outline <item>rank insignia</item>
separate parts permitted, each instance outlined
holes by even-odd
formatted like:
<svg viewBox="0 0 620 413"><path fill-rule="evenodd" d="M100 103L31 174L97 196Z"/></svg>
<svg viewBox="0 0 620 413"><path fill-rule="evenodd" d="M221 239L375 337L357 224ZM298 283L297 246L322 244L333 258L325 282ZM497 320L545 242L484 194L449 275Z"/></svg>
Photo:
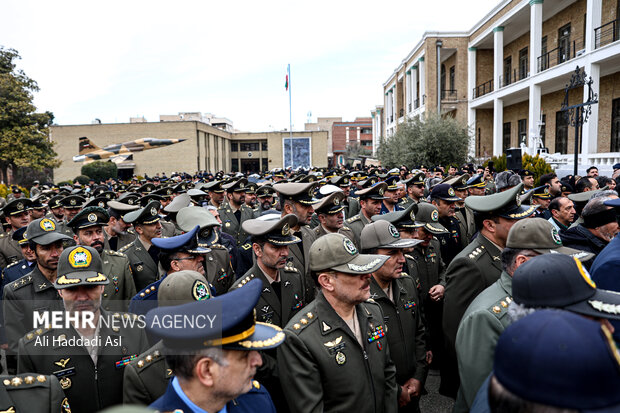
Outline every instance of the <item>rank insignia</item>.
<svg viewBox="0 0 620 413"><path fill-rule="evenodd" d="M70 388L72 384L71 379L67 377L64 377L60 379L60 384L63 390L66 390Z"/></svg>
<svg viewBox="0 0 620 413"><path fill-rule="evenodd" d="M380 325L373 329L373 331L368 333L369 337L368 338L368 342L370 343L375 341L385 336L385 332L384 331L383 326Z"/></svg>
<svg viewBox="0 0 620 413"><path fill-rule="evenodd" d="M344 353L340 352L338 352L335 357L335 359L338 365L342 365L346 363L346 357Z"/></svg>
<svg viewBox="0 0 620 413"><path fill-rule="evenodd" d="M416 305L414 301L408 301L403 304L404 309L408 309L415 308Z"/></svg>
<svg viewBox="0 0 620 413"><path fill-rule="evenodd" d="M70 360L70 358L65 358L67 359L61 359L58 361L54 362L54 364L62 368L65 368L67 364Z"/></svg>

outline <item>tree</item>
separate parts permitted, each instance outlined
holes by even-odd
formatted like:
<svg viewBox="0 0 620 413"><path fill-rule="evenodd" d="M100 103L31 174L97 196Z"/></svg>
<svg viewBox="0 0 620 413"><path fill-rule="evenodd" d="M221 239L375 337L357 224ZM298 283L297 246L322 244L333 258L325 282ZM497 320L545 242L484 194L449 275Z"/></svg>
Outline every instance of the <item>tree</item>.
<svg viewBox="0 0 620 413"><path fill-rule="evenodd" d="M106 180L109 178L116 178L118 173L117 165L113 162L107 161L95 161L88 164L83 165L81 169L81 174L89 177L97 182Z"/></svg>
<svg viewBox="0 0 620 413"><path fill-rule="evenodd" d="M434 114L423 119L413 118L399 126L394 136L388 139L381 138L377 154L383 166L389 168L405 165L411 167L417 165L462 165L468 160L469 132L466 125L450 117L443 118Z"/></svg>
<svg viewBox="0 0 620 413"><path fill-rule="evenodd" d="M35 81L26 76L22 70L17 70L15 61L21 58L15 49L6 49L0 46L0 169L4 181L8 183L8 174L9 168L14 176L16 168L29 167L39 170L56 167L60 164L53 149L53 143L48 139L49 127L54 117L51 112L36 113L36 108L33 104L33 93L39 91L39 87Z"/></svg>
<svg viewBox="0 0 620 413"><path fill-rule="evenodd" d="M345 153L345 158L347 161L351 160L355 160L360 158L360 156L370 156L372 152L363 147L357 142L354 142L347 145Z"/></svg>

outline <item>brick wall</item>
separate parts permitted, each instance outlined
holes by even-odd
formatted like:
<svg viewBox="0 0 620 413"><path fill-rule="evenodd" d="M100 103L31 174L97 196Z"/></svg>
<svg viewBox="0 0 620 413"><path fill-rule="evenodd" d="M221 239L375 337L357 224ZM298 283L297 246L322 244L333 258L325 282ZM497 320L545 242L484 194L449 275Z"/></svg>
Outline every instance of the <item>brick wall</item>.
<svg viewBox="0 0 620 413"><path fill-rule="evenodd" d="M518 120L525 119L527 120L526 133L528 133L529 129L528 110L529 112L529 101L521 102L516 104L504 107L503 114L503 123L507 123L510 122L510 134L511 138L510 143L510 147L519 147L520 145L518 134Z"/></svg>
<svg viewBox="0 0 620 413"><path fill-rule="evenodd" d="M478 109L476 112L476 127L475 131L476 143L476 157L483 157L492 156L493 150L493 109Z"/></svg>
<svg viewBox="0 0 620 413"><path fill-rule="evenodd" d="M545 145L549 150L550 154L556 152L555 140L556 136L556 114L561 108L565 95L564 89L548 94L546 94L541 97L541 110L546 116L546 121L545 130L546 134ZM569 95L569 103L574 104L583 99L583 93L582 89L573 89ZM569 126L568 131L568 138L567 153L573 153L574 143L574 128Z"/></svg>
<svg viewBox="0 0 620 413"><path fill-rule="evenodd" d="M478 49L476 52L476 86L478 86L493 79L494 69L493 67L494 63L494 51L491 49Z"/></svg>
<svg viewBox="0 0 620 413"><path fill-rule="evenodd" d="M601 77L600 82L599 101L598 108L599 112L598 135L598 152L610 152L611 136L611 129L612 101L615 99L620 98L620 72L615 73L607 76Z"/></svg>
<svg viewBox="0 0 620 413"><path fill-rule="evenodd" d="M471 35L470 38L472 40L479 36L483 32L488 29L496 26L499 19L520 3L520 0L513 0L496 13L493 17L486 22Z"/></svg>
<svg viewBox="0 0 620 413"><path fill-rule="evenodd" d="M528 32L508 44L504 45L503 53L504 62L506 58L511 57L511 64L512 68L510 76L511 76L511 83L515 83L515 79L512 77L516 75L516 79L521 80L521 76L519 70L519 52L524 48L528 47L528 63L526 66L526 76L529 71L529 58L530 60L529 52L530 36ZM504 69L503 66L501 71L502 77L505 83L504 74Z"/></svg>
<svg viewBox="0 0 620 413"><path fill-rule="evenodd" d="M571 57L573 56L572 49L573 45L573 41L575 41L576 50L581 50L585 41L584 30L584 16L586 12L586 0L579 0L550 18L543 22L542 38L547 37L547 51L550 51L558 47L558 30L567 24L571 23L571 33L570 37ZM556 56L551 56L553 62Z"/></svg>

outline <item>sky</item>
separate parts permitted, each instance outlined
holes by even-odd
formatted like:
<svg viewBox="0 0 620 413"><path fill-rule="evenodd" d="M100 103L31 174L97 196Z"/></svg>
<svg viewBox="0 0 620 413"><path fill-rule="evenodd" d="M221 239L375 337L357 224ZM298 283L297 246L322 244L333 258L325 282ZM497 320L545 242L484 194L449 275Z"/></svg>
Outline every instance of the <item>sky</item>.
<svg viewBox="0 0 620 413"><path fill-rule="evenodd" d="M341 117L346 120L369 116L374 106L383 104L383 84L418 42L425 31L468 31L497 4L499 0L380 1L318 0L311 2L283 1L184 1L134 0L98 2L76 1L0 0L0 46L16 49L21 57L18 66L41 87L34 102L39 111L53 111L57 125L88 124L97 118L104 123L125 123L132 117L143 117L155 123L161 114L172 115L182 112L203 112L230 119L235 129L253 132L289 129L289 96L285 89L286 67L290 63L293 130L302 130L310 112L313 123L319 117Z"/></svg>

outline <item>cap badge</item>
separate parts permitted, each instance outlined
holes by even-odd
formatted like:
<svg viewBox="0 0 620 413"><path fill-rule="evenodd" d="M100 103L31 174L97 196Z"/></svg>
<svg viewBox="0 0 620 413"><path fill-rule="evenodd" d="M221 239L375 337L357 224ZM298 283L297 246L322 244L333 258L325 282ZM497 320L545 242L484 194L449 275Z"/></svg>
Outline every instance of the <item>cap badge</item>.
<svg viewBox="0 0 620 413"><path fill-rule="evenodd" d="M415 221L415 215L414 211L411 211L410 213L410 217L412 221Z"/></svg>
<svg viewBox="0 0 620 413"><path fill-rule="evenodd" d="M519 194L516 194L516 197L515 202L517 207L521 206L521 199Z"/></svg>
<svg viewBox="0 0 620 413"><path fill-rule="evenodd" d="M448 194L451 196L455 196L455 193L453 188L451 186L448 190Z"/></svg>
<svg viewBox="0 0 620 413"><path fill-rule="evenodd" d="M134 205L134 199L131 199L131 198L127 200L127 203L130 205Z"/></svg>
<svg viewBox="0 0 620 413"><path fill-rule="evenodd" d="M391 236L395 238L400 238L400 235L398 231L394 225L390 224L389 223L388 229Z"/></svg>
<svg viewBox="0 0 620 413"><path fill-rule="evenodd" d="M375 179L371 179L370 182L371 185L374 185L377 181Z"/></svg>
<svg viewBox="0 0 620 413"><path fill-rule="evenodd" d="M244 183L243 182L239 184L239 188L242 189L244 189Z"/></svg>
<svg viewBox="0 0 620 413"><path fill-rule="evenodd" d="M378 193L380 196L383 196L384 192L384 189L383 188L379 188Z"/></svg>
<svg viewBox="0 0 620 413"><path fill-rule="evenodd" d="M548 187L545 187L544 189L544 193L547 194L549 193Z"/></svg>
<svg viewBox="0 0 620 413"><path fill-rule="evenodd" d="M57 228L56 227L55 223L51 220L46 218L47 219L43 219L40 223L40 228L44 231L48 232L53 231Z"/></svg>
<svg viewBox="0 0 620 413"><path fill-rule="evenodd" d="M75 199L71 199L69 203L70 203L70 205L74 206L76 205L76 201Z"/></svg>
<svg viewBox="0 0 620 413"><path fill-rule="evenodd" d="M314 188L312 187L310 188L309 188L308 192L308 196L312 198L314 195Z"/></svg>
<svg viewBox="0 0 620 413"><path fill-rule="evenodd" d="M92 257L91 253L86 249L82 247L78 247L69 254L69 261L70 265L74 268L82 268L87 267L91 264Z"/></svg>
<svg viewBox="0 0 620 413"><path fill-rule="evenodd" d="M90 213L87 218L89 222L93 223L97 221L97 217L96 214L92 213Z"/></svg>
<svg viewBox="0 0 620 413"><path fill-rule="evenodd" d="M343 182L344 184L348 184L349 183L349 179L348 178L344 178Z"/></svg>
<svg viewBox="0 0 620 413"><path fill-rule="evenodd" d="M551 233L553 241L558 245L562 245L562 242L557 229L554 227L553 226Z"/></svg>
<svg viewBox="0 0 620 413"><path fill-rule="evenodd" d="M346 251L347 252L351 255L355 255L358 253L357 249L353 243L350 239L345 237L344 241L343 239L343 244Z"/></svg>
<svg viewBox="0 0 620 413"><path fill-rule="evenodd" d="M342 365L346 363L346 357L344 353L339 351L336 355L335 358L336 361L338 365Z"/></svg>
<svg viewBox="0 0 620 413"><path fill-rule="evenodd" d="M431 217L432 221L433 221L437 222L439 217L438 212L437 210L433 210L431 213Z"/></svg>
<svg viewBox="0 0 620 413"><path fill-rule="evenodd" d="M24 208L24 204L22 202L18 202L20 203L17 203L16 208L18 210L23 210Z"/></svg>
<svg viewBox="0 0 620 413"><path fill-rule="evenodd" d="M210 292L209 288L204 282L200 280L196 280L193 285L192 290L192 294L193 298L197 301L205 300L210 298Z"/></svg>
<svg viewBox="0 0 620 413"><path fill-rule="evenodd" d="M281 234L284 236L286 236L290 235L290 228L289 224L285 224L282 228Z"/></svg>
<svg viewBox="0 0 620 413"><path fill-rule="evenodd" d="M156 216L157 214L157 209L154 207L153 206L150 210L150 214L153 216Z"/></svg>
<svg viewBox="0 0 620 413"><path fill-rule="evenodd" d="M333 204L337 206L338 205L340 204L340 200L338 198L334 198L333 203Z"/></svg>
<svg viewBox="0 0 620 413"><path fill-rule="evenodd" d="M102 201L101 200L98 204L99 207L103 208L105 207L105 203Z"/></svg>
<svg viewBox="0 0 620 413"><path fill-rule="evenodd" d="M464 186L467 182L467 180L464 176L461 181L461 182Z"/></svg>

